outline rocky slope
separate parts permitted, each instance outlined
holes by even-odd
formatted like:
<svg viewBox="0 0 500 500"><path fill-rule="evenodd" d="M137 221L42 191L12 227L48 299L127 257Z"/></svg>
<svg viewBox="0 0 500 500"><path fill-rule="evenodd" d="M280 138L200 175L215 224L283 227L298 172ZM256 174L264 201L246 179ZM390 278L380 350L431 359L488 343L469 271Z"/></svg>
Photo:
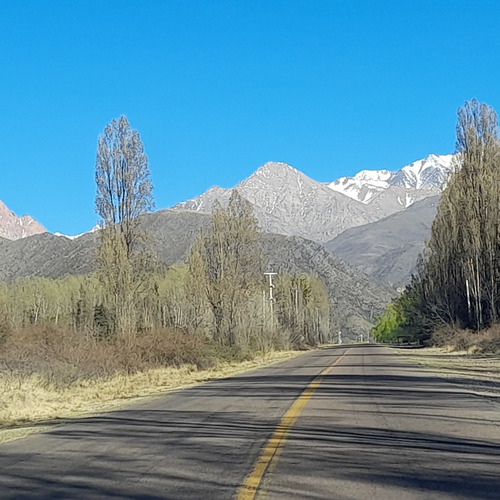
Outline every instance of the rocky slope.
<svg viewBox="0 0 500 500"><path fill-rule="evenodd" d="M329 189L327 185L313 180L287 164L268 162L248 178L238 184L235 188L241 196L248 200L252 205L263 231L287 235L298 236L320 242L328 241L347 228L377 220L377 216L358 201ZM213 187L196 198L172 207L177 210L191 210L208 212L217 198L223 205L228 201L231 190Z"/></svg>
<svg viewBox="0 0 500 500"><path fill-rule="evenodd" d="M46 232L45 228L33 218L29 215L25 215L18 217L15 213L8 209L4 203L0 201L0 237L12 240L20 239L29 236Z"/></svg>
<svg viewBox="0 0 500 500"><path fill-rule="evenodd" d="M411 275L415 271L418 255L424 248L424 243L429 237L439 201L439 196L433 196L415 203L405 210L394 214L376 222L350 229L325 244L326 248L333 254L343 259L350 264L362 270L370 277L398 287L403 287L409 282Z"/></svg>

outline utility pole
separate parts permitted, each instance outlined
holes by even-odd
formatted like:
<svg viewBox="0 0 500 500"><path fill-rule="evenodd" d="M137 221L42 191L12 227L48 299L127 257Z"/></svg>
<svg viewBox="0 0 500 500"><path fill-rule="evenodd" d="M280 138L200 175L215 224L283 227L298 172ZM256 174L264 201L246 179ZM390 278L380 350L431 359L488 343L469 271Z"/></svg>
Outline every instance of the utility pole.
<svg viewBox="0 0 500 500"><path fill-rule="evenodd" d="M298 288L292 288L292 290L294 293L294 299L295 313L297 320L298 318Z"/></svg>
<svg viewBox="0 0 500 500"><path fill-rule="evenodd" d="M338 334L338 343L339 345L342 344L341 332L339 329Z"/></svg>
<svg viewBox="0 0 500 500"><path fill-rule="evenodd" d="M269 277L269 294L270 314L271 324L272 326L274 322L273 309L273 304L274 300L273 295L273 287L274 289L273 280L273 276L275 276L278 274L275 272L268 272L264 273L264 275Z"/></svg>

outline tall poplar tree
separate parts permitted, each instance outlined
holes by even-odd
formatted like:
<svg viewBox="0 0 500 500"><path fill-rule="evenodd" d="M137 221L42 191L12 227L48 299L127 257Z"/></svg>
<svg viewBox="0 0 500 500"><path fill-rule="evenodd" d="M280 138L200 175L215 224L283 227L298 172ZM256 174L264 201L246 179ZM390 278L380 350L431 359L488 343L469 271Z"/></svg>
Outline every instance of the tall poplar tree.
<svg viewBox="0 0 500 500"><path fill-rule="evenodd" d="M257 222L249 202L244 199L234 190L231 195L227 208L223 208L218 202L214 204L211 225L207 233L199 236L192 248L188 263L193 278L197 281L212 312L214 328L213 337L223 345L234 346L238 344L239 328L244 327L241 323L242 312L245 308L253 291L261 276L263 260L259 246L260 235Z"/></svg>
<svg viewBox="0 0 500 500"><path fill-rule="evenodd" d="M154 209L153 190L147 156L144 152L144 147L137 131L132 129L126 117L122 116L108 124L98 139L95 173L97 192L95 202L96 210L103 228L100 232L97 255L101 277L107 297L105 306L109 309L113 318L116 332L121 335L134 335L137 320L135 310L136 294L139 285L138 270L143 261L142 249L143 237L138 227L138 216Z"/></svg>
<svg viewBox="0 0 500 500"><path fill-rule="evenodd" d="M457 167L444 192L432 228L432 232L427 251L428 255L412 285L411 293L418 298L418 311L425 317L441 322L478 330L498 321L500 316L500 153L497 116L492 107L472 99L458 110L457 137L456 149Z"/></svg>

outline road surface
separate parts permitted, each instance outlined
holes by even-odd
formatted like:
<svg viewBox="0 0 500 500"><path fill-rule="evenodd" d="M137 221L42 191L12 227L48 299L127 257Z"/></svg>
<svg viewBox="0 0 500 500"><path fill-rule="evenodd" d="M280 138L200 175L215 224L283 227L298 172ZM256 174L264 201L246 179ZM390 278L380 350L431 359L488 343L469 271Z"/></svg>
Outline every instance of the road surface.
<svg viewBox="0 0 500 500"><path fill-rule="evenodd" d="M174 393L132 407L59 426L50 431L0 446L0 498L143 499L371 499L500 499L500 399L473 394L464 386L409 364L385 347L361 345L331 348L314 351L272 366Z"/></svg>

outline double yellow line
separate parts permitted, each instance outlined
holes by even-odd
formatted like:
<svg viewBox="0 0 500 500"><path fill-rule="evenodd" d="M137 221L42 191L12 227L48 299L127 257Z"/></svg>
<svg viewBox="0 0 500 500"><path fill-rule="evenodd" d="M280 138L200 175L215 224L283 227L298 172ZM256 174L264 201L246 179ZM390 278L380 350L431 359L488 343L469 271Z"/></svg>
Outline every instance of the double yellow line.
<svg viewBox="0 0 500 500"><path fill-rule="evenodd" d="M238 500L254 500L265 474L273 471L276 467L285 444L288 434L306 405L313 395L316 390L323 380L324 376L328 375L347 353L347 350L329 366L320 373L306 388L294 402L282 418L276 429L264 448L251 473L246 479L243 485L239 491L236 498Z"/></svg>

